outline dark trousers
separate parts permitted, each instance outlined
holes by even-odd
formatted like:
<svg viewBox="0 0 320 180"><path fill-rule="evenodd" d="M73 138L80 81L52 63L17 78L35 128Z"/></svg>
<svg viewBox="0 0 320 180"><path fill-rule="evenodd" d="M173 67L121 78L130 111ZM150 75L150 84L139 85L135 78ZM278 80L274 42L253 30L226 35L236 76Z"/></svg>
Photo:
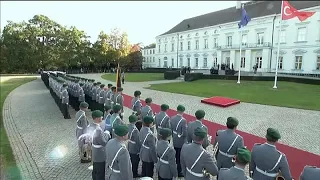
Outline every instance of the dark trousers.
<svg viewBox="0 0 320 180"><path fill-rule="evenodd" d="M62 104L62 109L63 115L65 119L71 119L69 112L69 105L67 104Z"/></svg>
<svg viewBox="0 0 320 180"><path fill-rule="evenodd" d="M179 178L182 174L182 171L180 162L180 158L181 148L174 147L174 148L176 152L175 157L176 157L176 161L178 174Z"/></svg>
<svg viewBox="0 0 320 180"><path fill-rule="evenodd" d="M130 153L130 157L132 165L133 178L137 178L138 176L138 167L140 159L139 155L138 154L134 154Z"/></svg>
<svg viewBox="0 0 320 180"><path fill-rule="evenodd" d="M141 176L144 177L149 177L153 178L154 170L154 162L146 162L142 161L142 171Z"/></svg>
<svg viewBox="0 0 320 180"><path fill-rule="evenodd" d="M104 162L93 162L93 166L92 177L93 180L105 180L105 169L106 163Z"/></svg>
<svg viewBox="0 0 320 180"><path fill-rule="evenodd" d="M158 173L158 180L172 180L172 178L166 179L168 178L162 178Z"/></svg>
<svg viewBox="0 0 320 180"><path fill-rule="evenodd" d="M124 84L124 77L122 80L122 84Z"/></svg>

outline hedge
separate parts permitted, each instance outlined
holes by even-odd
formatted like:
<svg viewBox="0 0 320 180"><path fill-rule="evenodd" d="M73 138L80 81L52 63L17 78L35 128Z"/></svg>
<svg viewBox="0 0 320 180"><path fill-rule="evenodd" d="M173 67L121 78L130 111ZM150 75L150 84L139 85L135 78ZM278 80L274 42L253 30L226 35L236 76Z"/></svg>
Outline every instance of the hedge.
<svg viewBox="0 0 320 180"><path fill-rule="evenodd" d="M180 71L178 70L174 70L176 71L168 71L164 72L164 79L168 80L172 80L177 78L180 77Z"/></svg>

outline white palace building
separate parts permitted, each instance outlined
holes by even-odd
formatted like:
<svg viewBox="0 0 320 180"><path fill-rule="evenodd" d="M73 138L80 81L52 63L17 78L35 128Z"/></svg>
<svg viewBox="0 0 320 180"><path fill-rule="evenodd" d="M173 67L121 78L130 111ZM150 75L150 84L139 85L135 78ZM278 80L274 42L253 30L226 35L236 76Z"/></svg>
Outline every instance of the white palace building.
<svg viewBox="0 0 320 180"><path fill-rule="evenodd" d="M278 43L280 41L279 73L295 73L320 74L320 1L291 1L290 4L300 11L317 11L313 16L302 22L295 18L288 20L282 22L282 27L278 38L281 15L281 1L253 1L242 4L251 20L242 30L242 40L241 71L249 72L253 71L253 67L257 62L258 68L258 72L274 72L276 67L276 62ZM168 31L156 37L156 47L151 50L156 52L151 57L147 55L149 60L144 62L147 67L158 67L162 68L171 67L175 68L185 66L189 66L193 69L208 69L226 64L234 67L235 71L239 69L240 57L240 31L238 24L241 18L241 2L238 2L235 7L230 8L183 20L183 21Z"/></svg>

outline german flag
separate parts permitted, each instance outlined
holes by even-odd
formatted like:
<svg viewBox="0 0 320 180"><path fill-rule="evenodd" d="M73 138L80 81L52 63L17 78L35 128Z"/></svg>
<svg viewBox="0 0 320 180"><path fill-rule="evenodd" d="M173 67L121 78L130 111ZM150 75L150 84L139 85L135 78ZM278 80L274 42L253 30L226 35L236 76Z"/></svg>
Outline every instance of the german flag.
<svg viewBox="0 0 320 180"><path fill-rule="evenodd" d="M120 67L118 62L118 65L116 77L116 90L118 93L118 88L122 87L121 86L121 72Z"/></svg>

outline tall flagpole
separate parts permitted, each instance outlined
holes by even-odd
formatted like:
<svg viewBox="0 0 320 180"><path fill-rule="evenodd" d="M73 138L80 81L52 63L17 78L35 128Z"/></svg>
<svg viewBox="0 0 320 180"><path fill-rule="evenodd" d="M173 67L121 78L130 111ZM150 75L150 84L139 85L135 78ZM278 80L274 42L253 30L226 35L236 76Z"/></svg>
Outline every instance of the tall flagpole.
<svg viewBox="0 0 320 180"><path fill-rule="evenodd" d="M238 79L237 83L240 84L240 73L241 69L240 71L241 67L241 63L242 51L242 28L240 28L240 58L238 70Z"/></svg>
<svg viewBox="0 0 320 180"><path fill-rule="evenodd" d="M278 39L278 47L277 51L276 64L275 77L274 84L273 88L276 89L277 89L277 83L278 67L279 60L280 48L280 35L282 26L282 22L283 6L283 1L280 2L282 2L281 5L281 17L279 26Z"/></svg>

